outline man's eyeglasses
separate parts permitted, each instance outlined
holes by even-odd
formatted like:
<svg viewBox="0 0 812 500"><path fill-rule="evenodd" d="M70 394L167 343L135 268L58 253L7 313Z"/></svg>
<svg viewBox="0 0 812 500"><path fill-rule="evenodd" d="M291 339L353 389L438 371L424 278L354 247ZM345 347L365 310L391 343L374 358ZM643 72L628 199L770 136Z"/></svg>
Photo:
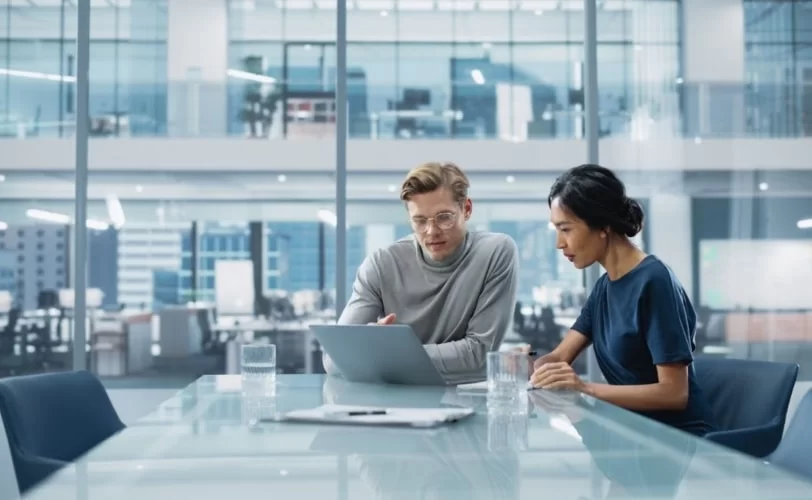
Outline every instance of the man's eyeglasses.
<svg viewBox="0 0 812 500"><path fill-rule="evenodd" d="M451 229L455 226L457 219L457 214L453 212L443 212L431 217L416 217L411 220L412 227L415 232L422 233L427 231L429 227L429 224L433 223L439 230L447 230Z"/></svg>

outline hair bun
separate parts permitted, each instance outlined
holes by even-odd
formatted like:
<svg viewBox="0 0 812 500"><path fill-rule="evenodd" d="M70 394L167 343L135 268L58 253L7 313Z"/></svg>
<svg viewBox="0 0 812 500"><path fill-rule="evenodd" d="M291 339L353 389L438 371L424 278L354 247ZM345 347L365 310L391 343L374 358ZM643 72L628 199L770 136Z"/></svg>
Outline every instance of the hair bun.
<svg viewBox="0 0 812 500"><path fill-rule="evenodd" d="M626 211L626 219L628 223L625 232L626 236L632 237L638 234L642 229L644 217L643 211L641 206L635 199L627 197L624 202Z"/></svg>

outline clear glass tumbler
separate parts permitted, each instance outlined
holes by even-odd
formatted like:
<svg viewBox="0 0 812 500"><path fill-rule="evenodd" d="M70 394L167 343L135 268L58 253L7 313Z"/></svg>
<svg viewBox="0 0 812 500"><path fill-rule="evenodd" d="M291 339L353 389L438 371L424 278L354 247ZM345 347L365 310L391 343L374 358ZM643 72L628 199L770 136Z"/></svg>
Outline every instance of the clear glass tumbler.
<svg viewBox="0 0 812 500"><path fill-rule="evenodd" d="M529 357L526 353L514 351L490 352L487 356L488 407L511 407L520 408L527 405L527 393L529 370Z"/></svg>
<svg viewBox="0 0 812 500"><path fill-rule="evenodd" d="M276 346L272 344L244 344L241 348L241 364L242 386L243 393L250 396L274 396L276 391Z"/></svg>

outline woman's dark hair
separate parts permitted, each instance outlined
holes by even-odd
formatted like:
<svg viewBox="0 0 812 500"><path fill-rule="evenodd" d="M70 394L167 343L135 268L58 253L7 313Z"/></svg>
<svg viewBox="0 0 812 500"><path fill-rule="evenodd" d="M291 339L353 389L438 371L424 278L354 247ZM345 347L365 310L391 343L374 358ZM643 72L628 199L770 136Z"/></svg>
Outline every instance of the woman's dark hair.
<svg viewBox="0 0 812 500"><path fill-rule="evenodd" d="M551 205L554 199L559 198L562 205L593 229L609 229L617 234L633 237L642 230L644 215L640 204L635 200L626 196L625 186L615 174L607 168L591 164L584 164L569 170L557 178L552 187L548 199L548 205Z"/></svg>

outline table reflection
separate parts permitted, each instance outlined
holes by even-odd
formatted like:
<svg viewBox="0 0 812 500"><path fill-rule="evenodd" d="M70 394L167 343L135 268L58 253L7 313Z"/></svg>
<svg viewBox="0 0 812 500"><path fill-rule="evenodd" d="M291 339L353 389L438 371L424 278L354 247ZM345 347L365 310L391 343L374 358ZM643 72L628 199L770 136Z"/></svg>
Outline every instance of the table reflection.
<svg viewBox="0 0 812 500"><path fill-rule="evenodd" d="M578 394L552 394L547 391L538 390L529 392L531 402L535 407L550 415L552 419L565 418L581 440L597 468L609 481L609 488L604 498L675 498L696 451L697 440L681 438L678 433L662 435L663 451L654 451L651 446L641 444L640 438L634 439L632 435L619 432L607 432L606 426L601 423L602 407L590 405Z"/></svg>

